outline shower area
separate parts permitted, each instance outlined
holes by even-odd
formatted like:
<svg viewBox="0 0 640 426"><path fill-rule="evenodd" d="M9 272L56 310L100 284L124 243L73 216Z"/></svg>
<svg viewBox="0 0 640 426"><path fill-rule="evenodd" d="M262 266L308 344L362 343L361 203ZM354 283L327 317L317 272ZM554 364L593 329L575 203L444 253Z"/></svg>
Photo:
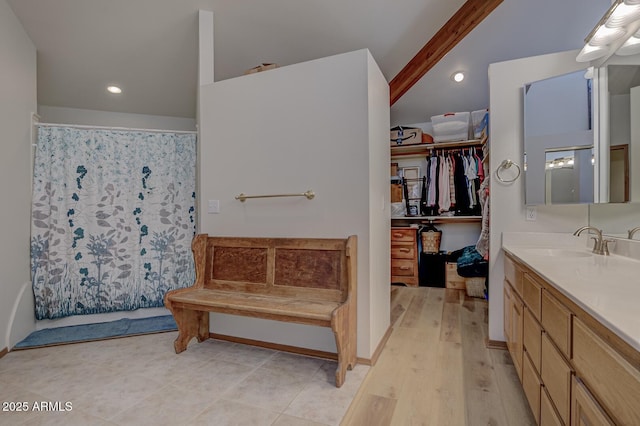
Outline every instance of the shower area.
<svg viewBox="0 0 640 426"><path fill-rule="evenodd" d="M31 254L31 280L37 320L50 320L73 316L108 313L162 307L164 294L169 290L191 285L195 277L190 245L196 230L196 132L152 130L48 124L38 124L34 158L30 248Z"/></svg>

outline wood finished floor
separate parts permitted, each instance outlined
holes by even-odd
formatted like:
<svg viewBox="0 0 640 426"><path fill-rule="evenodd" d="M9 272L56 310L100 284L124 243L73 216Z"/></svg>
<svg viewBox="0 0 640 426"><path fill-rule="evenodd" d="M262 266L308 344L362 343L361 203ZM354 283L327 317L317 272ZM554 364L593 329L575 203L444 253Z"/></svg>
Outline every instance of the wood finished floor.
<svg viewBox="0 0 640 426"><path fill-rule="evenodd" d="M341 425L438 425L504 425L513 426L536 425L507 350L486 348L487 326L487 301L468 297L460 290L424 287L412 288L393 286L391 292L391 323L393 331L376 364L369 372L342 421Z"/></svg>

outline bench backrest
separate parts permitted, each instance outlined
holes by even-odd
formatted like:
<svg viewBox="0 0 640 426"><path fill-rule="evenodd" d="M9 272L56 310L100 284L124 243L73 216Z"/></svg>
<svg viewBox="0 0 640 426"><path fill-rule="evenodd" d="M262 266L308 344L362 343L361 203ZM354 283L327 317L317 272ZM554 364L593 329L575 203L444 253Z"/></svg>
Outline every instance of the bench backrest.
<svg viewBox="0 0 640 426"><path fill-rule="evenodd" d="M345 301L349 294L355 292L356 278L356 236L351 236L345 239L289 238L213 237L200 233L194 239L192 245L196 267L196 287L247 293L265 294L309 300Z"/></svg>

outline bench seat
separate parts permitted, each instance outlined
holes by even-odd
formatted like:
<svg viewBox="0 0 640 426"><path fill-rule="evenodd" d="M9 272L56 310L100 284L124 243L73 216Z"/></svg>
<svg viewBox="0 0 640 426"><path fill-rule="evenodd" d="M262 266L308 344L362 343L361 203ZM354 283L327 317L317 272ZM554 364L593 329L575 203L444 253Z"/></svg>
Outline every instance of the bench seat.
<svg viewBox="0 0 640 426"><path fill-rule="evenodd" d="M256 294L240 293L219 290L203 289L193 289L179 294L172 298L172 305L188 309L203 310L225 313L264 317L268 316L279 317L292 322L298 322L306 324L330 325L332 313L341 303L330 301L307 300Z"/></svg>
<svg viewBox="0 0 640 426"><path fill-rule="evenodd" d="M331 328L335 338L338 363L335 376L335 383L338 388L344 383L346 371L356 365L356 326L357 320L356 279L357 239L355 235L344 239L297 238L210 237L206 234L198 234L192 242L197 281L190 287L173 290L165 294L165 305L171 312L177 324L179 333L173 345L177 354L186 350L189 342L194 338L201 342L211 337L209 312L213 312Z"/></svg>

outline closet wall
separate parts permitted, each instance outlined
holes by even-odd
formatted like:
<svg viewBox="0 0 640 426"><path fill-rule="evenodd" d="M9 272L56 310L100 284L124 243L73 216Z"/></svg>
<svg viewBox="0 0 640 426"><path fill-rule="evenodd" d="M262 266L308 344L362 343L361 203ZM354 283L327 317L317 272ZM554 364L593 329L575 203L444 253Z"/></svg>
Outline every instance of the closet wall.
<svg viewBox="0 0 640 426"><path fill-rule="evenodd" d="M2 154L0 158L0 191L3 201L3 207L0 211L0 289L0 351L11 347L31 332L35 323L33 310L18 309L17 301L21 292L30 292L29 249L31 192L30 159L31 142L30 127L31 116L37 109L36 81L36 50L17 18L5 0L0 0L0 75L0 128L2 132Z"/></svg>
<svg viewBox="0 0 640 426"><path fill-rule="evenodd" d="M360 50L201 86L200 97L201 136L200 155L200 231L213 235L234 236L273 236L343 238L351 234L358 235L358 356L369 359L389 326L390 235L389 230L389 101L388 84L367 50ZM211 332L326 351L335 352L335 339L329 329L218 314L212 314ZM312 201L303 197L251 199L243 203L234 199L239 193L252 194L300 193L312 188L316 195ZM207 213L208 200L219 200L220 213Z"/></svg>

